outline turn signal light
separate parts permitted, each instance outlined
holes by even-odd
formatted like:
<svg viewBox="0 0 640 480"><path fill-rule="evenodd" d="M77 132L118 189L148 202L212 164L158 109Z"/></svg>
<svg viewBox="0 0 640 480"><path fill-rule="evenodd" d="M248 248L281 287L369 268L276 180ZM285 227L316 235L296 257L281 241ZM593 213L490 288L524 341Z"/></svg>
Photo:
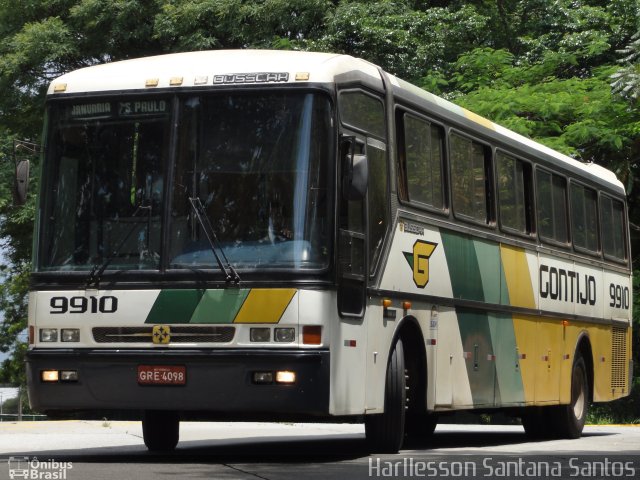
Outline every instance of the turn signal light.
<svg viewBox="0 0 640 480"><path fill-rule="evenodd" d="M320 345L322 338L322 326L312 326L306 325L308 326L303 326L303 344L310 345Z"/></svg>

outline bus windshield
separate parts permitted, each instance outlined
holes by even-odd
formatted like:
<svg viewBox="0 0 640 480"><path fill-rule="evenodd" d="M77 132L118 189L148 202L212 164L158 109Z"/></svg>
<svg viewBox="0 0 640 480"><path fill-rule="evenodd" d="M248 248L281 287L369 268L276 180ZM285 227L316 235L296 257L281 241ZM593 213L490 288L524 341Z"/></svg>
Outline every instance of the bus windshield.
<svg viewBox="0 0 640 480"><path fill-rule="evenodd" d="M221 93L186 96L178 99L153 97L95 102L55 103L49 111L50 131L43 178L40 246L37 265L39 271L70 270L84 271L107 265L107 270L217 269L216 258L188 199L200 199L225 255L236 269L322 269L328 266L331 234L330 203L327 197L328 161L332 153L331 106L327 96L305 92L261 93ZM177 119L177 127L171 128L171 118Z"/></svg>
<svg viewBox="0 0 640 480"><path fill-rule="evenodd" d="M234 267L243 269L266 268L289 268L318 269L327 265L330 215L327 197L327 165L331 147L329 101L324 97L309 93L209 95L197 96L184 100L179 133L178 159L176 163L173 194L170 263L171 268L202 267L213 265L215 261L211 249L189 204L189 198L200 198L226 256Z"/></svg>

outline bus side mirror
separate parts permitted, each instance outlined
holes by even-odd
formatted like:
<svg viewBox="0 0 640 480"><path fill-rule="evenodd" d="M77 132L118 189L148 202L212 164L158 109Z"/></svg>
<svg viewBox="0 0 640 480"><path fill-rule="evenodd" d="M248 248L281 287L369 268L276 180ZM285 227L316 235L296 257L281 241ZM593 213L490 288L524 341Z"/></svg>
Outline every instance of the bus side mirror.
<svg viewBox="0 0 640 480"><path fill-rule="evenodd" d="M344 198L348 200L362 200L365 196L367 191L368 177L368 161L365 154L355 153L356 141L354 137L345 137L343 144L343 177L342 181Z"/></svg>
<svg viewBox="0 0 640 480"><path fill-rule="evenodd" d="M30 163L29 160L22 160L17 163L16 168L14 184L14 204L18 206L26 204L29 182Z"/></svg>

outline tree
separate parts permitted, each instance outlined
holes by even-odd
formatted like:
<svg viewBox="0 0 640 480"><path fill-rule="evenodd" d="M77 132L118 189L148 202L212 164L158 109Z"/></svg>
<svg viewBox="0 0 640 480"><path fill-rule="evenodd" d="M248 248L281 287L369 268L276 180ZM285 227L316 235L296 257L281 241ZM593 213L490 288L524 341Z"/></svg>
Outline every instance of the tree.
<svg viewBox="0 0 640 480"><path fill-rule="evenodd" d="M612 75L612 87L613 91L628 100L633 104L637 103L640 98L640 31L632 37L633 41L623 49L618 52L624 56L620 61L624 66Z"/></svg>

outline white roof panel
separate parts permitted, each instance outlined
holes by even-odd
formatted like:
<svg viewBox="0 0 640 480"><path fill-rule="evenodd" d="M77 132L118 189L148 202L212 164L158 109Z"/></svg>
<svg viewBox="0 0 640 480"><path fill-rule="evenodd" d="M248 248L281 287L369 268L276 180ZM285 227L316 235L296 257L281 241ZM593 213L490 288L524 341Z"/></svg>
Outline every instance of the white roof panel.
<svg viewBox="0 0 640 480"><path fill-rule="evenodd" d="M300 73L309 73L308 81L333 83L336 75L357 70L379 79L377 68L368 62L345 55L321 53L261 50L216 50L162 55L109 63L83 68L64 75L55 80L49 87L48 94L67 93L93 92L175 87L188 87L209 85L224 82L224 75L233 74L247 74L259 72L282 73L288 74L286 81L284 76L268 78L264 76L258 78L245 76L246 83L297 83L296 75ZM158 80L153 87L147 86L149 81ZM59 87L65 85L64 91Z"/></svg>

